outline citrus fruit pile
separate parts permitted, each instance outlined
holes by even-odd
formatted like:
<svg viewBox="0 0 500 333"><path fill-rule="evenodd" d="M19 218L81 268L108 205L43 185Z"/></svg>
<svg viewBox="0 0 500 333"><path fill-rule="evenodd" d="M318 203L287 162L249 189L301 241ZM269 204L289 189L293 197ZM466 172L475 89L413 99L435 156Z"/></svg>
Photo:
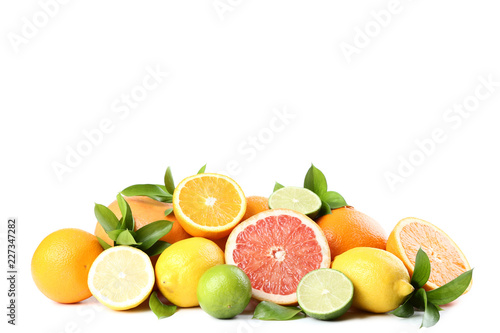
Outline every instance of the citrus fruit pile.
<svg viewBox="0 0 500 333"><path fill-rule="evenodd" d="M255 307L253 318L264 320L284 320L310 317L322 320L334 320L352 308L377 314L389 312L400 317L410 317L415 310L425 311L422 326L433 326L439 319L439 305L449 303L471 289L472 271L464 255L450 237L433 224L417 218L406 218L397 223L388 237L381 225L372 218L348 205L339 193L328 190L326 179L322 172L313 165L307 172L303 187L276 185L270 196L246 196L240 186L228 176L205 172L205 165L198 172L175 185L170 168L165 172L163 184L142 184L130 186L121 191L109 206L96 204L94 210L97 220L94 235L80 229L64 229L53 232L40 243L32 257L32 274L35 284L45 296L59 303L77 303L93 295L102 304L114 310L129 310L149 299L149 306L158 318L169 317L177 311L177 307L200 307L211 316L222 319L235 317L247 309L252 297L260 303Z"/></svg>

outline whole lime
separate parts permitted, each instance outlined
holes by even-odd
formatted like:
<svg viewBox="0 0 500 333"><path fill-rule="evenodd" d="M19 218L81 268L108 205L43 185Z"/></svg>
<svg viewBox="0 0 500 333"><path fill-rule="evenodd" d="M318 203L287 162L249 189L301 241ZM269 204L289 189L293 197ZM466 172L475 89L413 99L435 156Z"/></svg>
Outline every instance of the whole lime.
<svg viewBox="0 0 500 333"><path fill-rule="evenodd" d="M252 290L251 283L247 275L241 269L234 265L222 264L208 269L202 276L199 281L197 289L197 295L198 301L202 309L210 315L216 318L223 319L227 319L232 318L241 313L250 302Z"/></svg>

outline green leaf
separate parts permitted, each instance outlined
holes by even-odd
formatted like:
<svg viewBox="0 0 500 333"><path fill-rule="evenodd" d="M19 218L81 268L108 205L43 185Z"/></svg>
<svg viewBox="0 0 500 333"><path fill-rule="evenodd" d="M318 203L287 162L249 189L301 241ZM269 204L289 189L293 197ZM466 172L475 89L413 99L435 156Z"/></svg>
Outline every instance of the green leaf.
<svg viewBox="0 0 500 333"><path fill-rule="evenodd" d="M275 182L275 187L274 185L273 193L279 189L284 187L283 185L277 182Z"/></svg>
<svg viewBox="0 0 500 333"><path fill-rule="evenodd" d="M98 241L104 250L109 249L107 248L113 247L107 243L99 237L97 237Z"/></svg>
<svg viewBox="0 0 500 333"><path fill-rule="evenodd" d="M164 176L164 180L165 186L167 190L172 195L175 189L175 186L173 178L170 167L168 167L166 171Z"/></svg>
<svg viewBox="0 0 500 333"><path fill-rule="evenodd" d="M199 174L205 173L206 165L208 164L206 164L196 173Z"/></svg>
<svg viewBox="0 0 500 333"><path fill-rule="evenodd" d="M327 191L320 197L322 201L324 201L329 204L329 205L331 209L335 209L347 206L347 204L345 200L339 193L332 191Z"/></svg>
<svg viewBox="0 0 500 333"><path fill-rule="evenodd" d="M119 226L119 221L118 219L112 211L107 207L100 204L95 204L94 211L96 217L98 221L106 232L108 232L117 229Z"/></svg>
<svg viewBox="0 0 500 333"><path fill-rule="evenodd" d="M302 314L299 316L303 317L304 316L302 312L299 308L295 307L287 307L283 306L267 301L263 301L257 305L254 312L253 319L268 320L276 320L280 321L300 318L296 315Z"/></svg>
<svg viewBox="0 0 500 333"><path fill-rule="evenodd" d="M421 327L426 327L426 328L434 326L439 320L440 316L438 308L433 304L431 302L427 301Z"/></svg>
<svg viewBox="0 0 500 333"><path fill-rule="evenodd" d="M140 245L140 243L136 242L136 241L130 231L131 230L123 230L118 236L116 240L116 243L120 245Z"/></svg>
<svg viewBox="0 0 500 333"><path fill-rule="evenodd" d="M163 220L159 220L144 226L136 231L136 238L137 242L143 243L138 247L144 251L148 249L161 238L167 234L171 230L173 223L170 221Z"/></svg>
<svg viewBox="0 0 500 333"><path fill-rule="evenodd" d="M420 247L416 255L414 272L410 282L416 290L423 287L428 280L431 272L431 265L428 257L426 253Z"/></svg>
<svg viewBox="0 0 500 333"><path fill-rule="evenodd" d="M331 214L331 209L328 203L322 200L322 204L319 211L317 216L314 218L317 219L322 216L326 215Z"/></svg>
<svg viewBox="0 0 500 333"><path fill-rule="evenodd" d="M327 182L325 177L323 173L312 164L305 177L304 183L304 187L312 191L317 194L321 198L327 191Z"/></svg>
<svg viewBox="0 0 500 333"><path fill-rule="evenodd" d="M430 303L431 302L435 305L441 305L449 303L453 301L463 294L470 284L472 277L473 270L472 269L463 273L456 278L444 285L436 289L427 292L427 296Z"/></svg>
<svg viewBox="0 0 500 333"><path fill-rule="evenodd" d="M150 308L157 317L159 319L161 319L169 317L175 313L177 309L178 308L174 305L167 305L162 303L159 299L157 295L156 291L153 291L149 299L149 306Z"/></svg>
<svg viewBox="0 0 500 333"><path fill-rule="evenodd" d="M128 187L121 191L122 194L126 196L146 196L157 201L171 203L172 201L172 195L166 190L165 186L161 185L147 184L139 184L133 185Z"/></svg>
<svg viewBox="0 0 500 333"><path fill-rule="evenodd" d="M147 255L151 257L157 255L161 254L163 251L171 245L170 243L159 240L156 243L146 250L144 251Z"/></svg>
<svg viewBox="0 0 500 333"><path fill-rule="evenodd" d="M108 231L106 232L108 236L111 240L116 241L121 232L122 232L126 229L116 229L114 230Z"/></svg>
<svg viewBox="0 0 500 333"><path fill-rule="evenodd" d="M168 208L170 209L166 209L164 212L164 215L167 216L172 213L173 209L174 208Z"/></svg>
<svg viewBox="0 0 500 333"><path fill-rule="evenodd" d="M135 224L131 209L129 205L120 193L119 192L116 196L120 211L122 215L120 228L125 229L134 230Z"/></svg>
<svg viewBox="0 0 500 333"><path fill-rule="evenodd" d="M416 308L420 310L425 310L426 305L427 301L427 296L425 291L423 288L419 288L421 289L416 290L413 295L409 300L410 303Z"/></svg>
<svg viewBox="0 0 500 333"><path fill-rule="evenodd" d="M392 314L399 317L403 318L407 318L411 317L414 313L414 308L410 301L409 303L410 297L408 297L404 303L394 310L390 312Z"/></svg>

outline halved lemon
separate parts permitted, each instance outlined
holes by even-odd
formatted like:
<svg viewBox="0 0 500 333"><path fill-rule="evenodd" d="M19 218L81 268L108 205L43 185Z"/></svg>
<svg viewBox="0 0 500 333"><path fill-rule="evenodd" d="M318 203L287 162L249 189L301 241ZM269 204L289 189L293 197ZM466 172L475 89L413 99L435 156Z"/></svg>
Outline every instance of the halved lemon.
<svg viewBox="0 0 500 333"><path fill-rule="evenodd" d="M140 250L129 246L116 246L103 251L96 259L91 266L88 277L88 286L93 296L101 303L114 310L126 310L137 306L147 299L153 288L155 281L155 276L153 267L150 259L147 254Z"/></svg>
<svg viewBox="0 0 500 333"><path fill-rule="evenodd" d="M226 176L218 174L203 173L186 178L179 183L173 194L173 207L175 215L179 222L186 232L193 236L205 237L211 239L218 239L227 236L236 225L240 222L246 211L246 197L238 184L232 179Z"/></svg>

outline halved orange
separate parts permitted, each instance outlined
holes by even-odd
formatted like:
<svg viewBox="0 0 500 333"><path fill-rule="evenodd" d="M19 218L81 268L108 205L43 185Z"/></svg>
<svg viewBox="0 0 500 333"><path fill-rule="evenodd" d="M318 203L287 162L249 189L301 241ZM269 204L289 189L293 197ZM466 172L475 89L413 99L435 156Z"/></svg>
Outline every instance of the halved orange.
<svg viewBox="0 0 500 333"><path fill-rule="evenodd" d="M244 194L239 185L233 180L226 176L218 174L202 173L184 179L177 186L173 194L173 207L175 215L179 222L186 232L193 236L197 236L212 239L219 239L228 235L232 230L242 219L246 210L246 199Z"/></svg>
<svg viewBox="0 0 500 333"><path fill-rule="evenodd" d="M442 230L428 222L417 218L410 217L402 220L395 226L388 239L386 249L402 260L411 275L413 274L415 263L416 254L420 247L428 255L431 265L431 274L428 281L424 287L427 290L433 290L447 283L457 277L461 274L471 269L466 257L454 241ZM465 293L471 288L470 284Z"/></svg>

